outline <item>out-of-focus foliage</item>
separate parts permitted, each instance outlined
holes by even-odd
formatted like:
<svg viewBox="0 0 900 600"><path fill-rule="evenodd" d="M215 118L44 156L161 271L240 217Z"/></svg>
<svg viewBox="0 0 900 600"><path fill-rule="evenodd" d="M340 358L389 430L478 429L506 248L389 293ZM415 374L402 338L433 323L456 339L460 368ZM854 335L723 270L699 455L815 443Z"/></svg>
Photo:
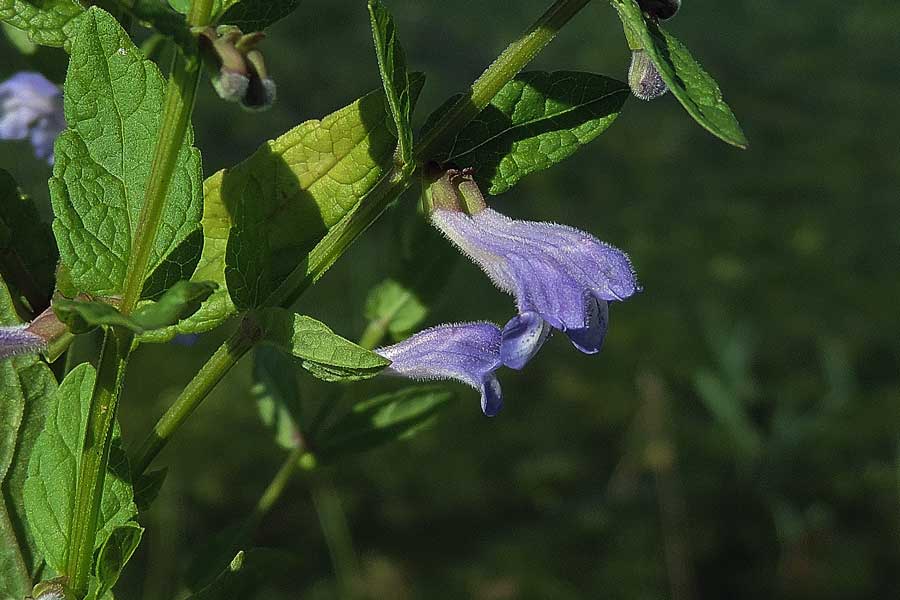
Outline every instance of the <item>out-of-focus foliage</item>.
<svg viewBox="0 0 900 600"><path fill-rule="evenodd" d="M484 419L471 390L462 388L434 427L414 439L329 466L329 476L343 498L358 556L347 568L369 598L841 598L891 598L900 595L900 438L899 259L900 121L892 108L900 104L900 5L888 0L824 7L818 0L689 1L665 28L686 43L721 85L753 144L748 152L727 149L689 119L672 96L647 104L629 100L613 128L559 167L528 177L494 203L513 216L573 223L630 252L646 291L617 310L601 356L577 356L561 338L552 340L526 372L504 376L506 407L498 419ZM147 520L148 537L120 579L121 598L170 599L195 548L231 523L237 506L249 513L285 454L259 419L250 389L250 359L221 385L161 458L169 476ZM265 116L247 115L203 89L194 127L207 175L246 158L263 142L304 121L332 112L380 84L373 65L370 23L363 2L306 1L265 41L267 65L279 82L279 103ZM450 94L460 91L547 3L541 0L391 0L388 5L401 32L409 69L428 73L416 124ZM276 548L300 557L297 566L257 590L313 599L340 597L305 477L299 477L253 536L252 545ZM296 308L355 337L365 328L363 299L400 255L390 214ZM125 431L140 436L221 339L206 335L195 347L147 346L134 360L122 422ZM624 80L630 56L612 7L595 1L535 63L534 69L594 71ZM503 323L513 307L474 267L460 266L428 316L429 323L489 317ZM30 196L45 203L47 168L33 164L30 150L15 143L0 145L0 160ZM300 374L301 396L313 409L398 389L392 382L361 382L338 393ZM61 51L42 49L25 58L9 51L3 40L0 77L30 64L61 81ZM409 196L395 210L414 210Z"/></svg>

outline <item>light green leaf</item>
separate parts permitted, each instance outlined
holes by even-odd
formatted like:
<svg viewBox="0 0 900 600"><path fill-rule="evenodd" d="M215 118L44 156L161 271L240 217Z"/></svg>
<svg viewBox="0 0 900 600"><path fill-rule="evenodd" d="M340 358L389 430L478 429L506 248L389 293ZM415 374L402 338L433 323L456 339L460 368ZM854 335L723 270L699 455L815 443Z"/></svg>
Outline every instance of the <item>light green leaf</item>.
<svg viewBox="0 0 900 600"><path fill-rule="evenodd" d="M56 389L56 380L47 365L34 355L25 355L0 362L0 600L19 600L29 593L43 560L25 516L23 489L29 461L39 434L44 428L46 416ZM0 279L0 325L9 326L20 324L8 288Z"/></svg>
<svg viewBox="0 0 900 600"><path fill-rule="evenodd" d="M411 106L409 94L409 80L404 52L398 37L392 16L379 0L369 0L368 6L377 60L386 98L393 120L398 140L398 154L404 164L409 164L412 158L413 131L410 123L411 113Z"/></svg>
<svg viewBox="0 0 900 600"><path fill-rule="evenodd" d="M339 336L333 332L324 324L314 319L279 308L268 308L259 311L259 324L263 331L263 341L300 360L302 367L318 378L328 381L347 381L371 378L389 365L390 361Z"/></svg>
<svg viewBox="0 0 900 600"><path fill-rule="evenodd" d="M252 392L256 401L261 420L274 433L276 443L286 449L292 449L297 446L299 438L299 425L302 415L302 408L299 388L296 378L293 361L283 353L271 347L261 346L256 349L253 372L254 381Z"/></svg>
<svg viewBox="0 0 900 600"><path fill-rule="evenodd" d="M207 282L197 282L181 281L166 291L158 301L145 303L130 316L123 315L114 306L98 301L72 300L61 298L54 301L53 308L57 316L75 334L86 333L100 327L117 327L139 334L172 326L182 319L194 314L205 300L215 291L217 285Z"/></svg>
<svg viewBox="0 0 900 600"><path fill-rule="evenodd" d="M724 141L740 148L747 148L748 142L735 116L724 100L720 89L715 81L693 57L683 44L653 21L646 19L635 0L611 0L619 15L631 45L638 45L646 51L670 90L691 116L703 127Z"/></svg>
<svg viewBox="0 0 900 600"><path fill-rule="evenodd" d="M486 108L458 134L449 147L437 158L443 162L451 162L461 167L474 167L476 179L494 195L507 191L526 175L548 168L564 160L608 129L618 115L629 94L628 84L600 75L581 72L524 72L503 87ZM458 96L450 99L429 118L430 124L457 101Z"/></svg>
<svg viewBox="0 0 900 600"><path fill-rule="evenodd" d="M184 15L187 15L189 11L191 6L192 0L168 0L168 4L176 11Z"/></svg>
<svg viewBox="0 0 900 600"><path fill-rule="evenodd" d="M217 20L220 24L237 26L246 33L263 30L293 12L299 5L301 0L244 0L237 2L225 0L225 13Z"/></svg>
<svg viewBox="0 0 900 600"><path fill-rule="evenodd" d="M96 372L89 363L83 363L71 371L57 389L47 415L45 428L38 437L28 467L28 476L25 482L24 492L27 520L32 529L36 544L50 566L58 572L63 572L70 525L73 513L76 482ZM109 466L105 479L95 548L99 548L116 528L132 519L137 513L129 478L127 459L121 446L120 434L116 427L110 453Z"/></svg>
<svg viewBox="0 0 900 600"><path fill-rule="evenodd" d="M225 253L225 276L231 299L238 308L251 308L263 305L282 279L297 267L305 255L333 226L365 196L390 168L396 143L382 93L374 92L319 121L309 121L262 147L250 158L236 167L222 172L218 182L207 185L207 194L219 195L233 221ZM414 97L420 88L423 79L414 80ZM208 196L207 203L216 201Z"/></svg>
<svg viewBox="0 0 900 600"><path fill-rule="evenodd" d="M9 42L21 53L25 55L32 55L36 53L38 49L38 45L31 41L26 31L14 27L4 22L0 24Z"/></svg>
<svg viewBox="0 0 900 600"><path fill-rule="evenodd" d="M393 279L386 279L371 290L367 299L365 307L365 316L369 321L396 340L404 338L417 329L427 316L429 311L428 307L416 291Z"/></svg>
<svg viewBox="0 0 900 600"><path fill-rule="evenodd" d="M121 294L132 242L132 234L140 215L162 117L165 82L154 64L144 58L113 17L97 8L91 8L82 20L78 38L73 48L65 85L65 113L69 128L60 135L56 145L56 161L50 186L55 218L53 228L60 250L61 259L78 291L99 295ZM191 145L193 135L189 132L179 153L160 228L152 251L149 272L153 273L199 226L202 203L199 153Z"/></svg>
<svg viewBox="0 0 900 600"><path fill-rule="evenodd" d="M91 580L88 598L101 598L113 589L123 569L139 545L144 531L137 523L129 522L114 529L102 546L95 560L94 574Z"/></svg>
<svg viewBox="0 0 900 600"><path fill-rule="evenodd" d="M320 440L316 440L317 455L327 460L353 453L367 451L392 441L408 438L432 424L436 418L438 411L445 407L453 396L451 392L439 386L430 385L413 387L379 396L355 406L350 414L334 425Z"/></svg>
<svg viewBox="0 0 900 600"><path fill-rule="evenodd" d="M41 218L32 200L20 192L15 181L9 173L0 168L0 271L6 283L29 302L31 312L38 313L48 306L54 282L54 273L58 257L50 228Z"/></svg>
<svg viewBox="0 0 900 600"><path fill-rule="evenodd" d="M84 13L83 4L77 0L0 0L0 20L26 32L31 40L40 45L69 48L78 31L80 18Z"/></svg>

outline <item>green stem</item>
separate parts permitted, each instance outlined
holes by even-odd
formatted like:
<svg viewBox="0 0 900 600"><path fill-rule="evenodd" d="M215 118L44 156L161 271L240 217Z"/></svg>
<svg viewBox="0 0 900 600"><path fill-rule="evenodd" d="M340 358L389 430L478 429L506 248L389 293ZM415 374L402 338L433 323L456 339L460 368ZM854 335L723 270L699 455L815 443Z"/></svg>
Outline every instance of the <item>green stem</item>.
<svg viewBox="0 0 900 600"><path fill-rule="evenodd" d="M557 0L521 38L509 46L472 86L470 92L447 113L430 131L428 135L417 148L415 155L420 163L425 161L483 109L503 86L516 76L579 10L585 7L590 0ZM347 214L335 225L311 251L305 264L289 274L264 304L270 306L289 306L327 271L361 234L378 219L390 203L409 187L414 180L416 170L408 167L388 174ZM140 450L135 469L136 474L142 473L169 438L187 417L211 391L220 378L210 378L203 376L206 371L229 370L241 356L232 356L225 343L211 358L198 375L199 381L192 381L176 402L156 426L154 432ZM165 436L158 435L164 430Z"/></svg>
<svg viewBox="0 0 900 600"><path fill-rule="evenodd" d="M271 481L258 501L248 522L255 527L277 502L281 496L290 480L300 467L300 460L306 452L304 444L300 444L290 452L276 474Z"/></svg>
<svg viewBox="0 0 900 600"><path fill-rule="evenodd" d="M132 339L132 335L110 331L105 334L97 376L91 400L75 495L75 505L67 550L66 573L69 578L69 585L78 598L82 598L87 592L98 525L103 488L117 407Z"/></svg>
<svg viewBox="0 0 900 600"><path fill-rule="evenodd" d="M524 35L510 45L484 72L474 83L468 93L459 99L428 133L416 150L415 155L418 162L426 161L486 107L501 89L519 73L557 34L590 0L557 0L534 24Z"/></svg>
<svg viewBox="0 0 900 600"><path fill-rule="evenodd" d="M198 85L202 70L202 65L197 53L176 52L172 63L159 138L156 145L150 174L140 215L133 236L131 252L126 272L121 312L128 314L134 309L140 299L157 233L164 210L168 191L176 166L179 153L189 127ZM212 0L194 0L188 18L188 25L201 26L208 24L212 7Z"/></svg>
<svg viewBox="0 0 900 600"><path fill-rule="evenodd" d="M340 496L327 476L321 474L312 481L312 497L319 520L322 533L326 543L335 573L340 598L351 598L355 596L354 585L359 569L357 557L352 537Z"/></svg>
<svg viewBox="0 0 900 600"><path fill-rule="evenodd" d="M136 457L132 462L132 469L135 478L141 476L181 424L189 417L223 377L253 346L258 338L258 332L246 322L227 341L223 343L184 389L174 403L159 420L137 451Z"/></svg>

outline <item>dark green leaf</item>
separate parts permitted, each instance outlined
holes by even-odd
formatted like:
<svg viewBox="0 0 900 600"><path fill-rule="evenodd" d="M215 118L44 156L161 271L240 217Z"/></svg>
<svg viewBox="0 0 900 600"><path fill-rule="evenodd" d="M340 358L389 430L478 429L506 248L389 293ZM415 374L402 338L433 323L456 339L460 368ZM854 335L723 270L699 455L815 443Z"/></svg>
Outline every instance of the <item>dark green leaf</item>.
<svg viewBox="0 0 900 600"><path fill-rule="evenodd" d="M101 598L114 587L125 565L130 559L140 543L144 529L134 522L130 522L115 528L101 547L96 559L90 593L92 597Z"/></svg>
<svg viewBox="0 0 900 600"><path fill-rule="evenodd" d="M548 168L567 158L608 129L618 115L629 94L629 87L624 83L601 75L579 72L524 72L502 88L487 107L457 135L450 145L435 158L462 167L474 167L478 181L494 195L507 191L526 175ZM457 100L458 96L450 99L429 118L431 124Z"/></svg>
<svg viewBox="0 0 900 600"><path fill-rule="evenodd" d="M96 372L91 364L83 363L69 373L56 391L47 415L45 427L38 437L33 450L24 487L25 509L37 546L50 566L58 572L63 572L70 525L73 513L76 482ZM104 484L95 549L103 544L115 528L130 521L137 513L119 432L117 427L113 438L109 467Z"/></svg>
<svg viewBox="0 0 900 600"><path fill-rule="evenodd" d="M0 272L7 284L27 299L33 313L39 313L48 306L53 287L54 273L58 257L50 228L41 218L33 202L21 193L11 175L0 168Z"/></svg>
<svg viewBox="0 0 900 600"><path fill-rule="evenodd" d="M54 301L53 308L58 318L68 326L72 333L83 334L100 327L117 327L139 334L172 326L182 319L193 315L201 305L216 289L216 285L212 283L181 281L166 291L158 301L145 303L130 316L123 315L115 307L99 301L73 300L61 298Z"/></svg>
<svg viewBox="0 0 900 600"><path fill-rule="evenodd" d="M316 441L317 455L327 460L348 454L366 451L393 441L410 437L433 423L438 413L454 395L440 386L417 386L376 397L364 403L356 405L353 410L326 433L321 440Z"/></svg>
<svg viewBox="0 0 900 600"><path fill-rule="evenodd" d="M309 121L265 145L246 161L233 168L214 175L205 185L207 209L217 220L210 224L220 236L223 219L232 219L225 255L224 276L231 299L238 308L245 309L262 305L284 277L299 265L311 248L362 199L391 167L397 139L392 132L382 92L374 92L319 121ZM210 259L221 265L221 243L216 242L209 251ZM414 79L414 97L420 88L422 78ZM201 268L214 268L201 259ZM216 202L224 204L224 208L209 207ZM208 218L204 214L204 231Z"/></svg>
<svg viewBox="0 0 900 600"><path fill-rule="evenodd" d="M379 0L369 0L368 7L379 69L387 101L393 120L398 140L398 153L403 163L407 165L412 159L413 134L410 122L411 108L409 93L409 80L404 52L398 37L392 16Z"/></svg>
<svg viewBox="0 0 900 600"><path fill-rule="evenodd" d="M81 21L81 28L73 49L65 85L65 113L69 128L61 134L56 145L56 161L50 187L56 219L53 224L63 264L77 290L94 295L113 295L121 293L132 243L132 235L140 214L153 158L152 148L157 140L162 119L165 82L154 64L144 58L112 16L92 7ZM148 272L153 273L198 227L202 203L199 153L191 145L193 136L189 132L180 150L159 231L153 247Z"/></svg>
<svg viewBox="0 0 900 600"><path fill-rule="evenodd" d="M293 12L299 5L301 0L243 0L230 6L218 20L221 24L237 26L245 32L261 31Z"/></svg>
<svg viewBox="0 0 900 600"><path fill-rule="evenodd" d="M134 497L135 503L140 511L143 512L147 510L157 498L168 473L168 467L148 472L147 472L140 477L134 484Z"/></svg>
<svg viewBox="0 0 900 600"><path fill-rule="evenodd" d="M668 87L690 115L703 127L724 141L740 148L747 148L748 142L735 116L724 100L720 89L715 81L692 56L684 44L663 29L654 21L646 19L635 0L611 0L622 21L632 45L637 44L646 51Z"/></svg>
<svg viewBox="0 0 900 600"><path fill-rule="evenodd" d="M271 347L263 346L256 349L253 373L254 381L252 392L256 400L260 417L264 424L273 431L277 445L290 450L297 446L302 405L293 361L283 353Z"/></svg>
<svg viewBox="0 0 900 600"><path fill-rule="evenodd" d="M264 333L263 341L298 359L302 367L317 377L327 381L347 381L371 378L390 364L388 360L345 339L332 332L326 325L314 319L279 308L268 308L259 312L259 321Z"/></svg>
<svg viewBox="0 0 900 600"><path fill-rule="evenodd" d="M52 404L56 381L47 365L34 355L24 355L0 362L0 600L20 600L30 591L42 562L42 557L26 519L23 489L29 461L39 434L44 429L46 416ZM9 326L21 324L6 286L0 278L0 325Z"/></svg>
<svg viewBox="0 0 900 600"><path fill-rule="evenodd" d="M0 0L0 20L25 31L33 42L42 45L69 48L78 31L79 19L84 13L83 4L77 0Z"/></svg>

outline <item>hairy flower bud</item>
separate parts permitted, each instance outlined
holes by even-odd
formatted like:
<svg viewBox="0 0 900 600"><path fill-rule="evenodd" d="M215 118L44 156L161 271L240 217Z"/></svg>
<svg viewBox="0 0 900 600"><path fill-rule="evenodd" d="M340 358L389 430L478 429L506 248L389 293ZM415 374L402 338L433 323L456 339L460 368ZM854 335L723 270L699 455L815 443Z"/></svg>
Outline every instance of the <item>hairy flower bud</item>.
<svg viewBox="0 0 900 600"><path fill-rule="evenodd" d="M235 29L223 32L216 32L211 28L206 28L199 35L199 41L202 54L209 69L213 86L220 98L229 102L240 102L246 94L250 83L249 70L244 57L235 46L235 42L240 39L241 33Z"/></svg>
<svg viewBox="0 0 900 600"><path fill-rule="evenodd" d="M629 85L634 96L642 100L649 101L667 94L668 88L646 51L642 50L635 50L632 54L632 59L628 76Z"/></svg>
<svg viewBox="0 0 900 600"><path fill-rule="evenodd" d="M681 0L638 0L638 4L643 11L649 15L659 20L666 20L672 18L679 11L681 4Z"/></svg>
<svg viewBox="0 0 900 600"><path fill-rule="evenodd" d="M250 79L247 91L241 101L241 105L246 109L253 111L261 111L269 109L275 102L277 94L276 84L268 75L262 53L258 50L253 49L246 53L246 59L250 72Z"/></svg>

